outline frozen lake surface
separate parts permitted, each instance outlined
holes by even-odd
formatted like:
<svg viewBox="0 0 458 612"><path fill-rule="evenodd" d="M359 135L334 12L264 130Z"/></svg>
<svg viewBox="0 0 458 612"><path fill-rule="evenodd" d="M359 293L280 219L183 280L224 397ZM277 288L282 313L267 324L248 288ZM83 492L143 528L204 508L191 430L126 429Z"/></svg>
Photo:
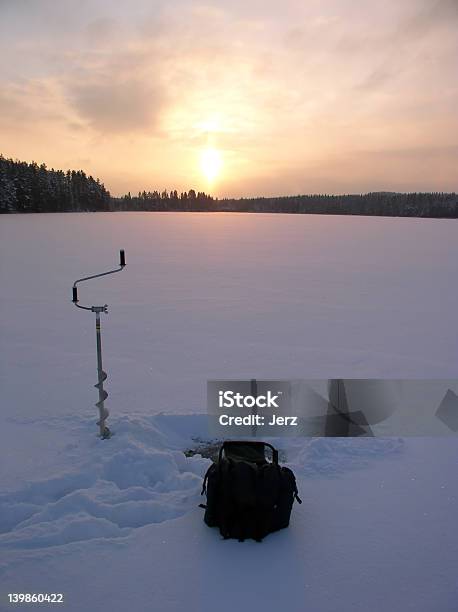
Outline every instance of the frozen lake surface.
<svg viewBox="0 0 458 612"><path fill-rule="evenodd" d="M458 360L458 221L413 219L291 215L174 213L91 213L2 216L1 223L1 318L3 397L8 411L27 414L32 400L37 414L74 413L94 401L95 365L94 315L74 308L71 302L71 285L76 278L115 267L119 248L125 248L128 266L123 273L84 284L80 292L82 303L109 303L109 314L102 317L104 363L108 376L109 405L114 412L134 411L201 412L205 404L205 381L210 378L447 377L456 376Z"/></svg>
<svg viewBox="0 0 458 612"><path fill-rule="evenodd" d="M181 453L204 431L207 378L456 378L458 359L458 221L385 218L286 215L174 213L3 215L0 227L1 338L0 519L0 592L65 592L65 610L93 612L156 609L164 612L248 609L332 612L338 600L342 612L401 610L454 612L457 600L456 573L457 544L450 535L456 531L458 446L456 439L284 439L281 444L289 465L295 470L304 504L294 507L291 527L258 543L220 542L217 533L203 526L199 491L208 459ZM104 364L113 439L102 442L96 438L96 377L94 316L71 305L71 285L76 278L111 269L117 264L119 248L126 249L127 267L123 273L85 284L80 289L81 303L109 304L109 313L102 316Z"/></svg>

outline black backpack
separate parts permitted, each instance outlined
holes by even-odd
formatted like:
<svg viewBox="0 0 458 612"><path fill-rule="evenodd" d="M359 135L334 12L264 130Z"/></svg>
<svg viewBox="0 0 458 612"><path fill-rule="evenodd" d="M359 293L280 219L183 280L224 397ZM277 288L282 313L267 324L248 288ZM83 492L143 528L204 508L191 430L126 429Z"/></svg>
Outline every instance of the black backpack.
<svg viewBox="0 0 458 612"><path fill-rule="evenodd" d="M288 526L294 498L300 503L294 473L288 468L278 466L278 451L270 444L257 441L225 441L220 449L217 463L212 464L205 475L201 494L207 494L207 505L201 504L205 511L204 522L211 527L218 527L224 539L237 538L240 542L249 537L259 542L268 534ZM268 462L265 455L265 447L272 449L272 462Z"/></svg>

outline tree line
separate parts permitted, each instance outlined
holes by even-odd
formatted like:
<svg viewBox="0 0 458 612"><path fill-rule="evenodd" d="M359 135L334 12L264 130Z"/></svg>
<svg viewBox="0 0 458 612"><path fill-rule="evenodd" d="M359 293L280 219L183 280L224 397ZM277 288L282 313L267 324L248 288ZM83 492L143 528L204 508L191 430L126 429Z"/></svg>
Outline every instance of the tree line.
<svg viewBox="0 0 458 612"><path fill-rule="evenodd" d="M133 196L129 193L121 197L111 197L109 192L99 180L87 175L84 171L48 169L45 164L29 163L8 159L0 155L0 213L108 211L213 211L277 213L423 217L458 218L458 196L454 193L431 192L427 193L407 193L379 192L351 195L307 195L229 199L216 199L203 192L197 192L193 189L179 193L175 190L141 192Z"/></svg>
<svg viewBox="0 0 458 612"><path fill-rule="evenodd" d="M64 212L75 211L105 211L110 210L111 198L109 192L99 180L87 175L83 170L69 170L65 172L61 170L48 169L45 164L28 163L6 158L0 155L0 213Z"/></svg>
<svg viewBox="0 0 458 612"><path fill-rule="evenodd" d="M179 193L175 190L167 191L139 192L137 196L132 196L130 192L126 195L119 198L112 198L112 202L111 206L112 210L135 211L209 211L218 210L213 197L203 192L196 192L193 188L188 191Z"/></svg>
<svg viewBox="0 0 458 612"><path fill-rule="evenodd" d="M406 193L384 192L373 192L373 193L349 195L299 195L295 196L244 198L238 199L224 199L218 201L218 210L226 211L303 214L361 215L370 216L390 216L444 218L458 218L458 197L457 193L431 192Z"/></svg>

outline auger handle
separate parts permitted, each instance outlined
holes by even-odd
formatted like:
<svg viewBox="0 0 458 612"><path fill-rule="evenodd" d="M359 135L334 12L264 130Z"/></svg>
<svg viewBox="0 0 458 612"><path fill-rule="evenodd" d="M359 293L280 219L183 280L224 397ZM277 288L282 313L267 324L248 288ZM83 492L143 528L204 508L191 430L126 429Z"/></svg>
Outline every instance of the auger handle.
<svg viewBox="0 0 458 612"><path fill-rule="evenodd" d="M93 275L81 278L76 280L73 285L72 290L72 302L79 308L95 312L94 308L82 306L77 302L79 301L78 296L77 285L82 282L97 278L118 272L123 270L126 265L125 258L125 253L124 249L120 249L120 259L119 268L98 274ZM106 310L104 309L99 312L106 312Z"/></svg>

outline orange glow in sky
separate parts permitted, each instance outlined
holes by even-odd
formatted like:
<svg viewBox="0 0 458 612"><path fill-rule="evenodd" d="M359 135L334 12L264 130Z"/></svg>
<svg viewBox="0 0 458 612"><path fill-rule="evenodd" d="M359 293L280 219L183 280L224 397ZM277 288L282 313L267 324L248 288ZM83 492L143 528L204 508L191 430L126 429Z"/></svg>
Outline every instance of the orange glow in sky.
<svg viewBox="0 0 458 612"><path fill-rule="evenodd" d="M52 2L0 2L0 54L9 60L0 64L0 152L6 156L45 164L55 168L80 168L102 180L114 195L142 190L197 189L221 196L286 195L302 193L349 193L373 191L458 191L458 146L458 88L458 2L454 0L386 0L382 4L365 0L284 0L223 1L216 3L179 0L138 0L133 4L107 0Z"/></svg>
<svg viewBox="0 0 458 612"><path fill-rule="evenodd" d="M222 164L221 155L216 149L212 148L206 148L202 151L200 160L202 172L209 183L213 183L218 177L221 171Z"/></svg>

